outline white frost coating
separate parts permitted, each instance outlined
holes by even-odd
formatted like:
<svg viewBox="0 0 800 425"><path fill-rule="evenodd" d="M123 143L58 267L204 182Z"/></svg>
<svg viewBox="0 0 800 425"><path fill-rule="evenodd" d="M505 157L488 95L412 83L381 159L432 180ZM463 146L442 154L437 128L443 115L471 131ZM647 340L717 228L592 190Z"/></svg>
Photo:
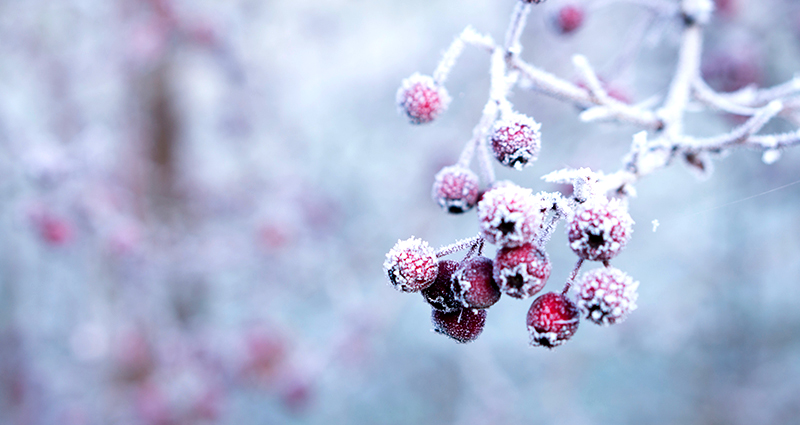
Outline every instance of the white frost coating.
<svg viewBox="0 0 800 425"><path fill-rule="evenodd" d="M652 230L654 233L656 232L658 227L659 227L660 223L657 219L653 219L651 223L652 223Z"/></svg>
<svg viewBox="0 0 800 425"><path fill-rule="evenodd" d="M434 281L438 272L438 264L435 252L426 241L413 236L406 240L399 240L387 254L383 266L385 271L394 287L403 292L413 292L424 288Z"/></svg>
<svg viewBox="0 0 800 425"><path fill-rule="evenodd" d="M762 155L762 161L766 164L772 164L776 162L780 159L781 155L781 151L777 149L770 149L765 151Z"/></svg>
<svg viewBox="0 0 800 425"><path fill-rule="evenodd" d="M533 195L531 190L510 184L489 190L478 205L478 214L481 228L485 238L491 243L511 247L520 246L534 240L537 231L542 221L539 200Z"/></svg>
<svg viewBox="0 0 800 425"><path fill-rule="evenodd" d="M577 305L586 318L599 325L606 326L624 321L629 313L637 308L636 302L638 298L637 290L639 283L617 268L611 267L606 267L586 272L573 288L577 295Z"/></svg>
<svg viewBox="0 0 800 425"><path fill-rule="evenodd" d="M579 199L584 200L597 195L602 195L602 188L598 183L606 176L601 172L595 172L588 168L571 169L567 168L558 170L545 175L541 178L548 182L562 184L572 184L575 197Z"/></svg>
<svg viewBox="0 0 800 425"><path fill-rule="evenodd" d="M440 85L430 76L415 73L402 81L400 86L396 94L396 101L399 112L408 115L412 123L419 124L428 122L434 119L447 109L452 99L444 87ZM422 117L414 115L414 109L423 104L427 104L429 102L425 97L424 92L436 92L439 98L439 109L429 111L429 117Z"/></svg>

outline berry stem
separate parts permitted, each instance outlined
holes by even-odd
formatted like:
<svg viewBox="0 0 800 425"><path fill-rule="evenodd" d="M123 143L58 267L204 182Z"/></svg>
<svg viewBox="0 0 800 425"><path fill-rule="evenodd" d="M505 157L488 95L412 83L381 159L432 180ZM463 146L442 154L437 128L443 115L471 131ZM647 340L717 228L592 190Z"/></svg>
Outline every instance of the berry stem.
<svg viewBox="0 0 800 425"><path fill-rule="evenodd" d="M453 40L435 69L432 76L435 82L440 85L444 84L451 70L464 49L465 45L465 33L472 28L468 27Z"/></svg>
<svg viewBox="0 0 800 425"><path fill-rule="evenodd" d="M565 284L565 285L562 291L562 295L566 296L572 285L581 267L584 260L583 258L579 258L574 268Z"/></svg>
<svg viewBox="0 0 800 425"><path fill-rule="evenodd" d="M521 51L520 38L526 24L527 16L531 9L531 5L522 1L517 1L517 3L512 14L505 40L504 51L508 56L517 56Z"/></svg>
<svg viewBox="0 0 800 425"><path fill-rule="evenodd" d="M442 247L437 250L435 254L437 258L440 258L451 254L468 248L473 249L476 245L480 244L482 248L483 241L483 237L479 235L471 238L463 239L457 241L452 244Z"/></svg>

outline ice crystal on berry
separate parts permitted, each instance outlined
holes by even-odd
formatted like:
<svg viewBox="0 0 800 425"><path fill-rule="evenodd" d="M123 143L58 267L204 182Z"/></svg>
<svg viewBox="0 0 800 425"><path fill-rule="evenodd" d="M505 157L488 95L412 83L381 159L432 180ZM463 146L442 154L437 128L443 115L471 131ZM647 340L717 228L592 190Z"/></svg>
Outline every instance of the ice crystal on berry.
<svg viewBox="0 0 800 425"><path fill-rule="evenodd" d="M432 310L432 323L436 332L447 336L455 340L460 343L466 343L475 340L483 330L486 318L486 310L466 308L452 312L446 312L435 309Z"/></svg>
<svg viewBox="0 0 800 425"><path fill-rule="evenodd" d="M630 276L615 267L604 267L586 272L574 288L577 293L577 306L588 320L600 325L609 325L622 322L630 312L636 309L636 301L638 297L637 290L639 283L634 281Z"/></svg>
<svg viewBox="0 0 800 425"><path fill-rule="evenodd" d="M507 166L519 170L538 158L541 142L540 129L541 125L528 116L517 113L510 113L495 123L490 140L492 150L498 161Z"/></svg>
<svg viewBox="0 0 800 425"><path fill-rule="evenodd" d="M532 194L531 190L511 184L506 184L487 191L478 204L478 215L483 236L490 242L502 246L513 247L532 242L541 224L542 218L539 199Z"/></svg>
<svg viewBox="0 0 800 425"><path fill-rule="evenodd" d="M568 220L567 229L570 247L581 258L593 261L606 261L616 256L627 243L631 236L633 221L625 208L620 204L619 200L609 200L603 197L595 196L586 201L573 211Z"/></svg>
<svg viewBox="0 0 800 425"><path fill-rule="evenodd" d="M491 259L480 256L468 260L452 275L452 287L455 295L465 308L487 308L494 304L499 300L501 293L493 277L493 263Z"/></svg>
<svg viewBox="0 0 800 425"><path fill-rule="evenodd" d="M519 247L503 247L497 253L493 270L494 279L505 294L515 298L525 298L534 295L544 287L551 272L551 265L546 253L532 244L526 244Z"/></svg>
<svg viewBox="0 0 800 425"><path fill-rule="evenodd" d="M527 322L531 345L553 348L562 344L573 336L579 326L579 311L575 304L562 294L552 292L539 296L532 304L527 315Z"/></svg>
<svg viewBox="0 0 800 425"><path fill-rule="evenodd" d="M437 277L438 269L438 263L434 251L427 242L413 236L406 240L398 241L392 249L387 253L384 268L393 286L402 292L415 292L423 289L431 285Z"/></svg>
<svg viewBox="0 0 800 425"><path fill-rule="evenodd" d="M425 299L434 309L450 312L456 311L462 308L461 304L456 298L452 288L451 278L453 273L457 270L459 263L451 260L443 260L439 262L437 277L432 285L422 290L421 293Z"/></svg>
<svg viewBox="0 0 800 425"><path fill-rule="evenodd" d="M432 197L441 207L451 213L462 213L474 207L477 202L479 190L479 180L477 175L467 168L456 165L445 167L436 174L432 190Z"/></svg>
<svg viewBox="0 0 800 425"><path fill-rule="evenodd" d="M403 80L396 96L396 100L400 111L406 114L412 123L417 124L421 124L429 122L433 120L447 108L451 99L445 88L436 82L432 77L416 73Z"/></svg>

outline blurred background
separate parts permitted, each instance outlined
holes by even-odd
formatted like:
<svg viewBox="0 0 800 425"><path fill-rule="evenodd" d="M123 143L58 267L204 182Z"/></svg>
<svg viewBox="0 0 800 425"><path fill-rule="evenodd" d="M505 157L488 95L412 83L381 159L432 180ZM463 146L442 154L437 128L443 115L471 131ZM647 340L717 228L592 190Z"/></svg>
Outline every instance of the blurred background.
<svg viewBox="0 0 800 425"><path fill-rule="evenodd" d="M518 424L784 424L800 422L800 202L799 149L785 151L777 163L765 165L759 152L737 151L716 162L713 174L699 177L680 163L640 181L629 208L637 226L630 244L612 263L640 281L639 309L624 323L603 329L585 321L571 341L553 351L529 347L524 317L531 302L504 298L489 311L485 331L477 341L463 346L431 331L430 309L418 294L400 294L388 284L381 263L394 242L415 235L438 247L478 233L474 212L451 217L429 198L434 173L455 161L477 122L488 93L488 54L468 47L446 85L454 99L448 112L431 125L413 126L397 113L394 100L399 81L414 72L431 73L444 49L467 24L502 41L514 1L410 0L406 1L148 0L0 0L0 424ZM582 26L572 34L561 34L554 22L565 1L551 0L535 7L522 39L524 59L575 82L570 55L585 54L612 91L634 103L664 92L675 64L679 25L626 2L574 2L586 10ZM786 0L720 0L706 37L703 72L714 89L732 91L753 83L768 86L789 80L800 67L800 3ZM565 189L539 180L543 174L568 166L617 171L637 128L614 124L582 124L574 107L519 88L510 101L544 125L540 161L521 172L498 168L498 175L538 191ZM559 289L575 263L561 225L547 247L554 267L547 291ZM738 123L733 116L691 113L687 131L700 135L720 134ZM788 131L794 127L777 120L765 132Z"/></svg>

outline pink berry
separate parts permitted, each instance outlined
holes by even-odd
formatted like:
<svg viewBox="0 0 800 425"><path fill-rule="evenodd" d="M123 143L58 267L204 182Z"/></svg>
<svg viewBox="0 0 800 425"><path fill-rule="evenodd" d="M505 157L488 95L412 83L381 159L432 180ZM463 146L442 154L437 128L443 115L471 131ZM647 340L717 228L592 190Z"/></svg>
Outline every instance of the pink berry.
<svg viewBox="0 0 800 425"><path fill-rule="evenodd" d="M433 284L438 272L438 264L434 250L424 241L413 236L409 239L397 242L387 255L384 264L384 268L388 275L390 281L395 288L403 292L414 292L419 291Z"/></svg>
<svg viewBox="0 0 800 425"><path fill-rule="evenodd" d="M560 293L551 292L540 296L534 300L527 314L527 325L531 340L531 345L553 348L562 344L573 336L579 326L579 310L573 302Z"/></svg>
<svg viewBox="0 0 800 425"><path fill-rule="evenodd" d="M528 116L517 113L511 113L497 121L494 126L490 140L493 152L498 161L504 165L519 170L538 158L541 142L540 129L541 125Z"/></svg>
<svg viewBox="0 0 800 425"><path fill-rule="evenodd" d="M407 114L412 124L421 124L429 122L433 120L447 108L451 99L445 88L434 81L432 77L416 73L403 80L396 96L396 101L401 112Z"/></svg>
<svg viewBox="0 0 800 425"><path fill-rule="evenodd" d="M486 318L486 310L466 308L452 312L446 312L435 309L432 310L432 323L436 332L447 336L455 340L460 343L465 343L473 341L478 337L483 330Z"/></svg>
<svg viewBox="0 0 800 425"><path fill-rule="evenodd" d="M519 246L533 241L541 225L542 217L539 200L532 194L531 190L511 184L505 184L487 191L478 204L478 215L482 232L486 240L494 244L511 247Z"/></svg>
<svg viewBox="0 0 800 425"><path fill-rule="evenodd" d="M452 275L452 285L453 291L456 297L462 304L464 308L479 308L484 309L489 307L497 302L501 295L500 289L495 282L493 276L493 263L491 259L479 255L468 260Z"/></svg>
<svg viewBox="0 0 800 425"><path fill-rule="evenodd" d="M570 4L562 7L557 13L555 17L555 24L558 31L562 34L569 34L577 30L582 25L584 18L584 9L578 5Z"/></svg>
<svg viewBox="0 0 800 425"><path fill-rule="evenodd" d="M606 261L616 256L627 243L631 236L633 220L617 199L610 201L603 197L592 197L575 209L568 219L567 229L569 242L572 249L580 258L593 261Z"/></svg>
<svg viewBox="0 0 800 425"><path fill-rule="evenodd" d="M450 260L443 260L439 262L437 277L432 285L422 290L421 292L426 301L435 309L450 312L459 310L463 307L460 302L456 300L455 295L452 290L451 276L457 269L460 263Z"/></svg>
<svg viewBox="0 0 800 425"><path fill-rule="evenodd" d="M512 297L520 299L532 296L543 289L551 272L551 265L546 253L532 244L526 244L519 247L503 247L497 253L494 264L493 273L494 278L503 292Z"/></svg>
<svg viewBox="0 0 800 425"><path fill-rule="evenodd" d="M718 91L725 92L731 92L739 90L749 85L758 84L762 79L762 70L758 56L751 47L745 45L733 51L711 53L703 62L701 72L708 85Z"/></svg>
<svg viewBox="0 0 800 425"><path fill-rule="evenodd" d="M432 190L432 197L439 205L450 213L462 213L474 207L477 202L479 189L479 180L477 175L467 168L455 165L445 167L436 174Z"/></svg>
<svg viewBox="0 0 800 425"><path fill-rule="evenodd" d="M624 321L628 313L636 309L636 301L638 297L637 290L639 283L634 281L630 276L615 267L604 267L586 272L574 288L578 295L577 306L587 319L599 325L610 325Z"/></svg>

